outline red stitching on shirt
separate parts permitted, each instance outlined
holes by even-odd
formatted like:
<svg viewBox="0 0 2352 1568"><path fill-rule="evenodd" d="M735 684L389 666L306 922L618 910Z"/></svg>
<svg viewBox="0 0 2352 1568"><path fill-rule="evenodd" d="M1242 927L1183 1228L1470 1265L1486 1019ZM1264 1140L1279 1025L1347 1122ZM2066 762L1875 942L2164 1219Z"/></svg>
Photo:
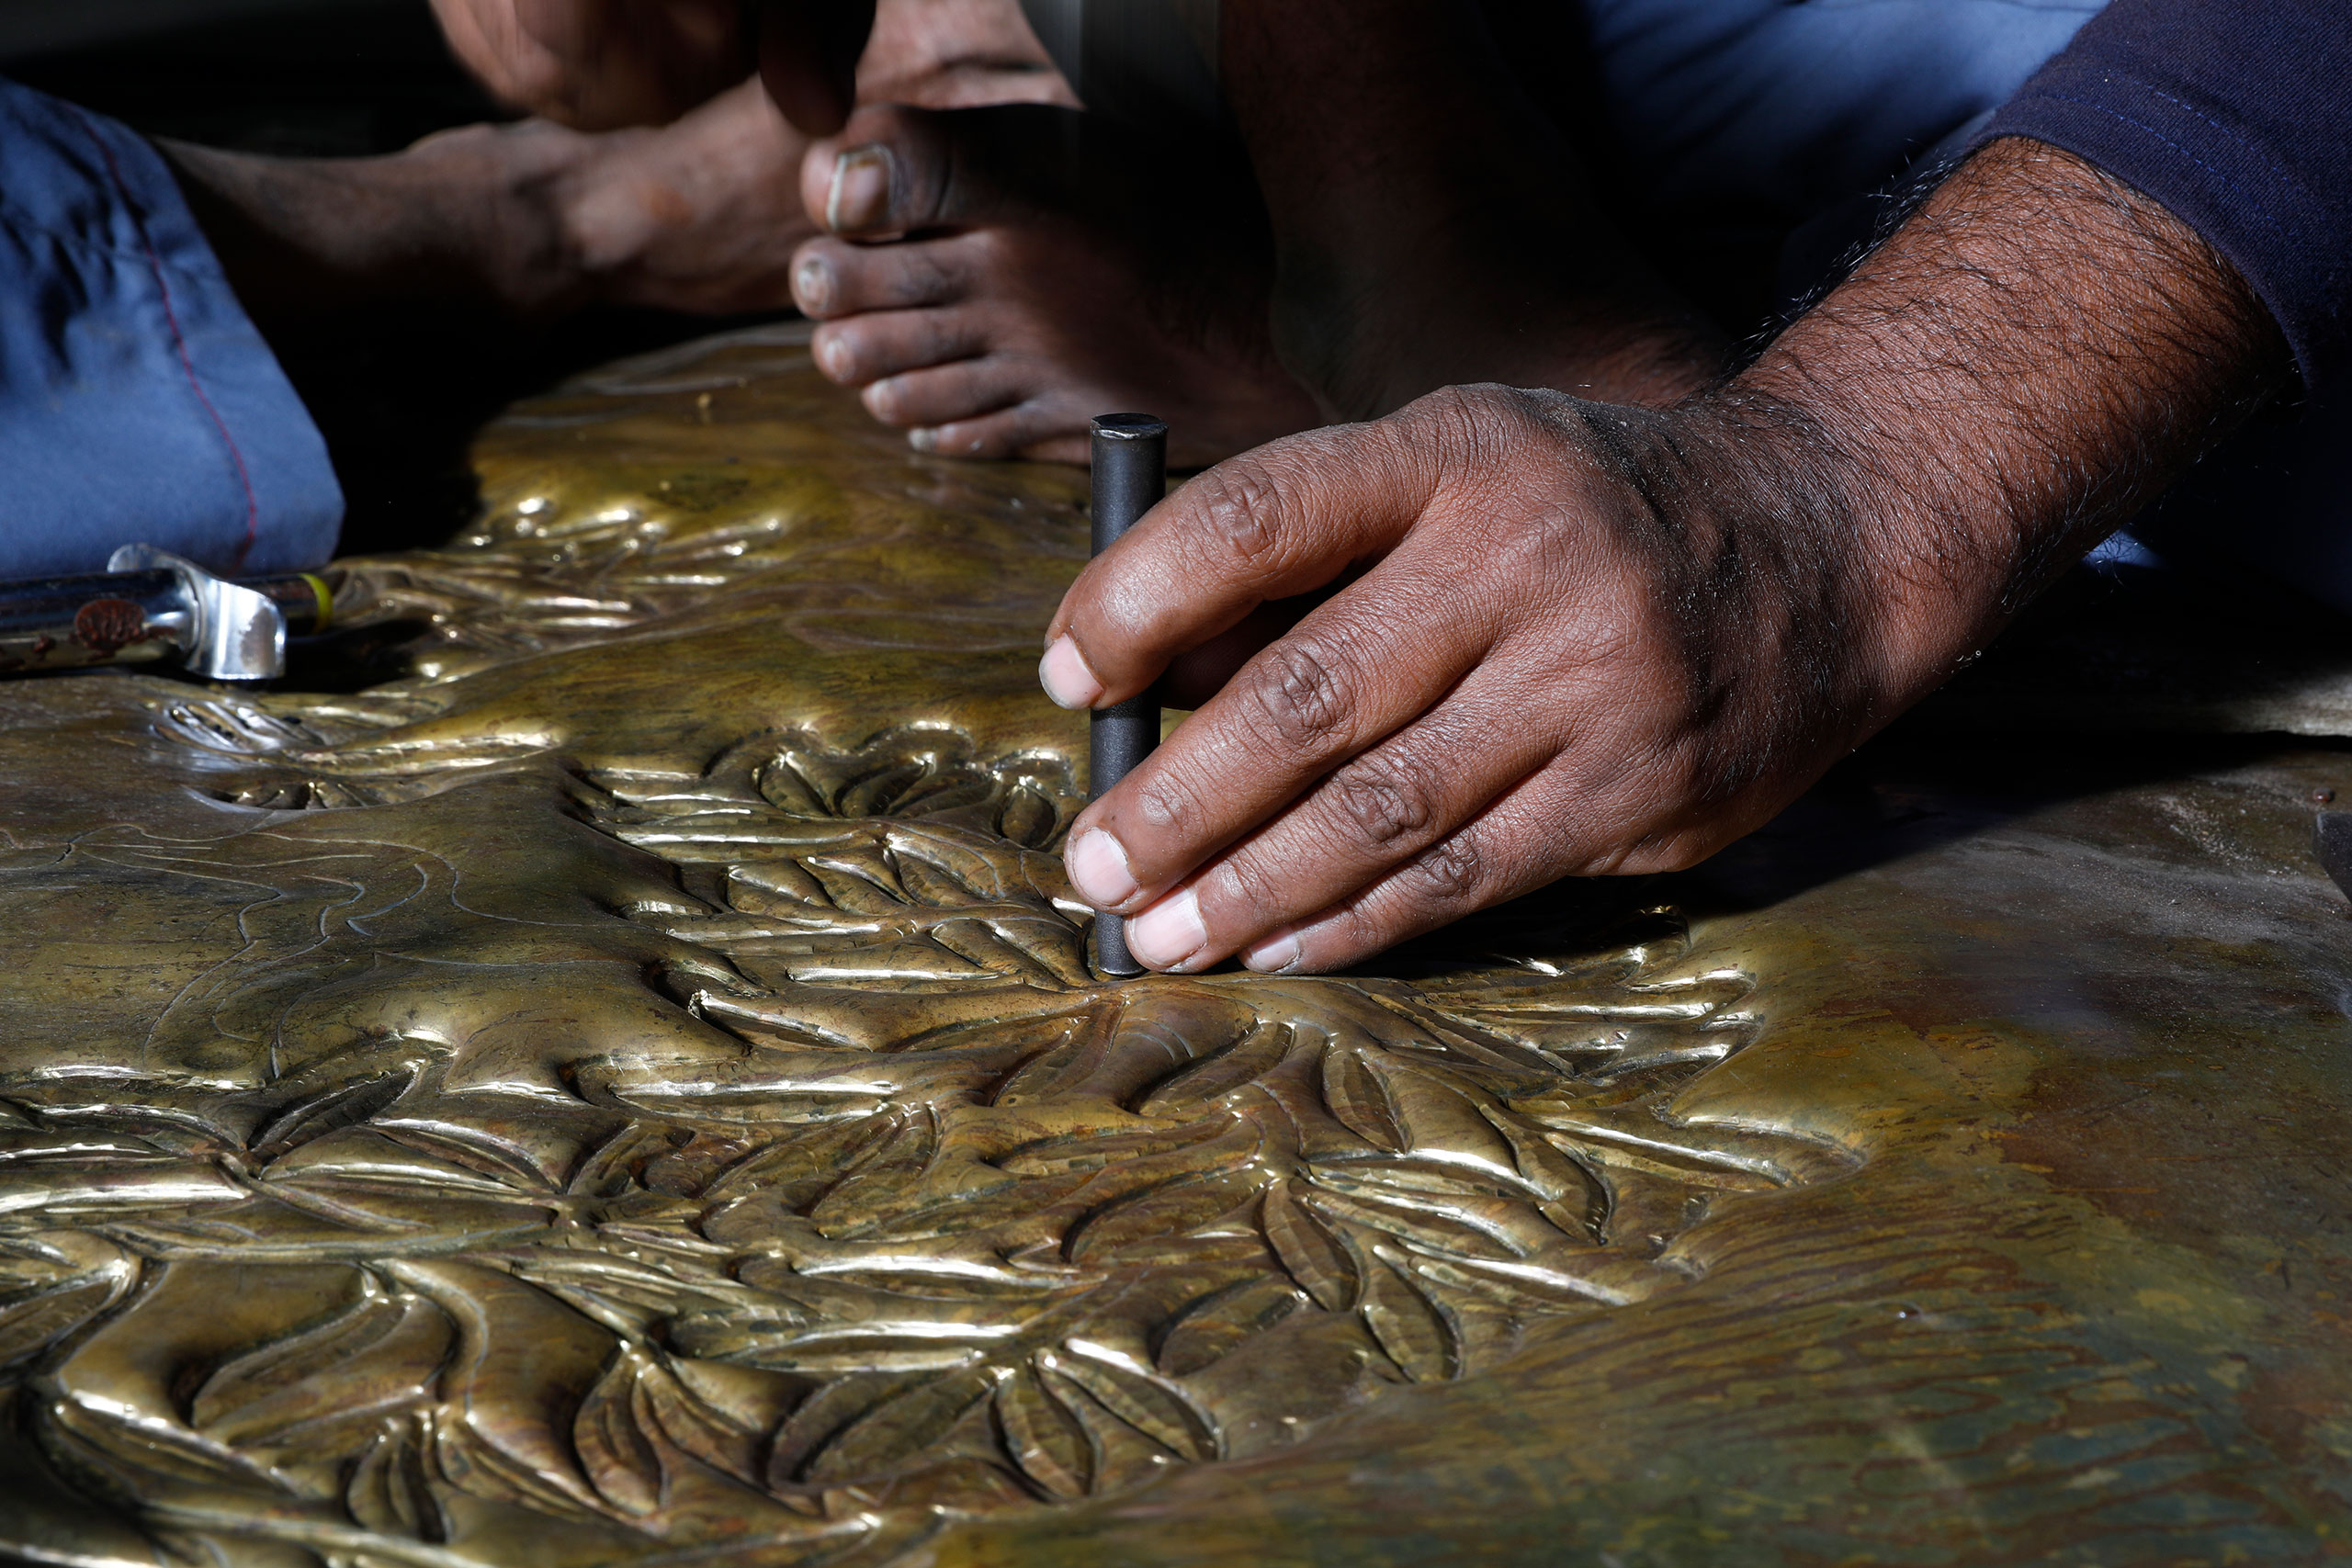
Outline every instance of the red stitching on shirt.
<svg viewBox="0 0 2352 1568"><path fill-rule="evenodd" d="M111 150L80 107L67 103L66 107L96 146L151 268L175 347L194 394L216 425L232 459L247 503L244 536L229 570L240 570L257 539L258 501L244 457L226 423L201 383L175 312L163 265Z"/></svg>

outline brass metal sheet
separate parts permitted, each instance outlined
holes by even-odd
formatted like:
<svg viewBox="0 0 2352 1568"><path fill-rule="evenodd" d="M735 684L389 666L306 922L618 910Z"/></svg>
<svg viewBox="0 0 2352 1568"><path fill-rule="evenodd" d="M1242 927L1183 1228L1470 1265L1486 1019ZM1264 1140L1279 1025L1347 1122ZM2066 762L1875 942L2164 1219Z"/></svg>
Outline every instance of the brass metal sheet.
<svg viewBox="0 0 2352 1568"><path fill-rule="evenodd" d="M484 522L448 548L345 563L380 623L274 693L241 695L115 671L0 686L0 1547L36 1562L419 1564L2309 1562L2352 1553L2346 1238L2352 1206L2352 928L2307 848L2313 792L2352 783L2339 753L2259 742L2090 751L1927 739L1873 749L1761 835L1687 876L1550 893L1343 977L1098 980L1054 850L1076 804L1081 727L1035 692L1038 630L1083 555L1080 478L1055 468L964 467L906 454L772 331L623 365L513 411L481 443Z"/></svg>

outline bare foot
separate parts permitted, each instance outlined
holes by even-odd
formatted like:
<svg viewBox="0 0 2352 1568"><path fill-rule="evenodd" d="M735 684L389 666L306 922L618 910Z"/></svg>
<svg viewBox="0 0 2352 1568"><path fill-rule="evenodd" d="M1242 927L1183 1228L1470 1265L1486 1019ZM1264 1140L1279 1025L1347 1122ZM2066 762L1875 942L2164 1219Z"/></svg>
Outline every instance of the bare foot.
<svg viewBox="0 0 2352 1568"><path fill-rule="evenodd" d="M1283 360L1334 418L1361 419L1392 411L1441 386L1482 381L1549 388L1600 401L1670 404L1723 372L1726 344L1655 275L1594 207L1576 150L1526 96L1481 17L1481 8L1431 0L1228 0L1221 37L1224 78L1271 212L1279 257L1272 330Z"/></svg>
<svg viewBox="0 0 2352 1568"><path fill-rule="evenodd" d="M704 313L726 313L785 308L790 304L790 264L796 249L814 232L796 197L797 171L809 141L786 123L757 80L750 79L664 127L583 136L546 128L546 134L572 138L582 145L546 193L560 226L562 249L593 297L605 301Z"/></svg>
<svg viewBox="0 0 2352 1568"><path fill-rule="evenodd" d="M942 114L900 107L863 108L840 136L816 144L802 168L807 210L831 232L802 246L792 275L796 302L821 324L812 343L818 365L832 380L856 387L876 419L906 430L916 449L968 457L1086 460L1089 419L1111 409L1145 408L1170 421L1178 466L1202 466L1318 422L1313 400L1275 361L1265 319L1272 256L1245 171L1169 155L1069 109L1012 105Z"/></svg>

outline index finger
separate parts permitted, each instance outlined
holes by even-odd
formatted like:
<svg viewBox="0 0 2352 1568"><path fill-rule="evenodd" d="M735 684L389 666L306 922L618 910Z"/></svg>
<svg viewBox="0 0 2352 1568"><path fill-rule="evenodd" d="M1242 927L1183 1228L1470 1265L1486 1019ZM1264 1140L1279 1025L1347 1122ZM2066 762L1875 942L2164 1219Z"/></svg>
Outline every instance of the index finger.
<svg viewBox="0 0 2352 1568"><path fill-rule="evenodd" d="M1329 427L1283 438L1199 474L1151 510L1125 536L1091 563L1065 595L1049 627L1040 680L1064 707L1092 707L1125 700L1147 690L1174 659L1227 632L1261 604L1310 592L1394 548L1435 494L1439 478L1430 464L1386 423Z"/></svg>

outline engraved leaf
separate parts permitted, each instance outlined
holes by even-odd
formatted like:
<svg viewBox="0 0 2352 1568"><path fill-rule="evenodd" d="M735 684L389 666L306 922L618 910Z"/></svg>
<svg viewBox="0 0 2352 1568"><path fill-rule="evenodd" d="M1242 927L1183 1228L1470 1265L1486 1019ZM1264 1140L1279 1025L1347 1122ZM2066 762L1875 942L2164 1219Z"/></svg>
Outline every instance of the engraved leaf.
<svg viewBox="0 0 2352 1568"><path fill-rule="evenodd" d="M825 1445L865 1415L928 1381L919 1374L901 1372L865 1372L841 1377L823 1386L800 1404L776 1431L770 1451L765 1482L770 1492L786 1492L803 1483L805 1466Z"/></svg>
<svg viewBox="0 0 2352 1568"><path fill-rule="evenodd" d="M35 1353L119 1302L139 1278L139 1266L132 1257L99 1236L79 1232L64 1231L0 1240L0 1367Z"/></svg>
<svg viewBox="0 0 2352 1568"><path fill-rule="evenodd" d="M585 1475L599 1495L624 1514L643 1517L660 1508L663 1495L663 1473L659 1450L640 1427L636 1408L638 1385L644 1364L639 1353L625 1348L584 1396L571 1424L572 1444Z"/></svg>
<svg viewBox="0 0 2352 1568"><path fill-rule="evenodd" d="M1368 1228L1433 1250L1453 1254L1523 1256L1555 1243L1558 1232L1524 1201L1470 1193L1431 1193L1380 1179L1386 1174L1376 1168L1324 1171L1317 1188L1300 1194L1300 1201L1335 1223Z"/></svg>
<svg viewBox="0 0 2352 1568"><path fill-rule="evenodd" d="M1210 1173L1162 1186L1100 1210L1073 1231L1066 1246L1066 1255L1074 1264L1094 1264L1138 1247L1162 1247L1234 1212L1256 1192L1261 1183L1247 1169Z"/></svg>
<svg viewBox="0 0 2352 1568"><path fill-rule="evenodd" d="M1018 1176L1043 1176L1072 1171L1093 1171L1115 1165L1181 1152L1214 1140L1232 1131L1227 1119L1213 1117L1171 1126L1153 1124L1130 1133L1104 1134L1085 1133L1040 1140L1021 1146L995 1160L999 1168Z"/></svg>
<svg viewBox="0 0 2352 1568"><path fill-rule="evenodd" d="M925 1107L900 1118L898 1129L823 1194L809 1210L809 1216L821 1234L842 1234L855 1229L876 1214L902 1207L910 1191L919 1188L938 1147L938 1131L934 1112Z"/></svg>
<svg viewBox="0 0 2352 1568"><path fill-rule="evenodd" d="M0 1304L0 1367L37 1353L107 1308L121 1294L125 1280L106 1277L85 1277Z"/></svg>
<svg viewBox="0 0 2352 1568"><path fill-rule="evenodd" d="M440 1545L454 1534L451 1519L437 1497L427 1469L428 1427L398 1422L379 1431L352 1467L343 1492L344 1506L355 1523L365 1529L390 1538Z"/></svg>
<svg viewBox="0 0 2352 1568"><path fill-rule="evenodd" d="M741 862L728 868L728 895L730 907L752 914L799 914L813 910L831 910L832 905L822 886L812 876L788 859Z"/></svg>
<svg viewBox="0 0 2352 1568"><path fill-rule="evenodd" d="M1181 1114L1261 1079L1282 1061L1293 1044L1292 1030L1277 1022L1261 1022L1237 1040L1216 1052L1196 1052L1200 1059L1154 1086L1135 1109L1148 1116Z"/></svg>
<svg viewBox="0 0 2352 1568"><path fill-rule="evenodd" d="M746 1367L684 1359L639 1374L636 1389L641 1423L655 1427L676 1449L718 1471L755 1488L762 1483L761 1461L768 1436L807 1386L797 1379Z"/></svg>
<svg viewBox="0 0 2352 1568"><path fill-rule="evenodd" d="M1053 1097L1070 1084L1084 1078L1101 1060L1107 1046L1106 1032L1101 1025L1080 1029L1070 1037L1033 1056L998 1088L991 1103L1008 1108Z"/></svg>
<svg viewBox="0 0 2352 1568"><path fill-rule="evenodd" d="M1307 1298L1285 1280L1260 1274L1232 1284L1194 1303L1162 1334L1156 1359L1159 1370L1171 1377L1186 1377L1202 1371L1243 1344L1309 1304Z"/></svg>
<svg viewBox="0 0 2352 1568"><path fill-rule="evenodd" d="M1416 1382L1436 1382L1456 1375L1461 1365L1457 1331L1438 1306L1408 1280L1386 1247L1374 1249L1382 1265L1369 1271L1362 1314L1364 1323L1388 1358Z"/></svg>
<svg viewBox="0 0 2352 1568"><path fill-rule="evenodd" d="M1093 1341L1074 1337L1066 1343L1069 1355L1041 1354L1036 1362L1041 1371L1076 1384L1105 1409L1157 1444L1182 1459L1204 1462L1217 1458L1220 1446L1215 1424L1184 1395L1179 1383L1160 1377L1127 1353Z"/></svg>
<svg viewBox="0 0 2352 1568"><path fill-rule="evenodd" d="M801 863L822 886L838 908L857 914L888 916L903 913L909 901L899 886L892 866L881 852L866 850L842 849L806 857Z"/></svg>
<svg viewBox="0 0 2352 1568"><path fill-rule="evenodd" d="M1328 1311L1346 1311L1356 1299L1360 1271L1351 1252L1318 1219L1296 1201L1290 1181L1284 1180L1265 1192L1261 1224L1282 1267L1316 1304Z"/></svg>
<svg viewBox="0 0 2352 1568"><path fill-rule="evenodd" d="M336 1087L287 1108L253 1137L252 1151L263 1160L270 1160L320 1134L371 1119L406 1092L415 1080L413 1069L383 1074Z"/></svg>
<svg viewBox="0 0 2352 1568"><path fill-rule="evenodd" d="M379 1423L386 1413L414 1405L429 1398L456 1338L447 1316L433 1303L405 1292L390 1292L364 1273L362 1296L351 1309L305 1332L260 1347L218 1367L198 1389L190 1405L191 1425L207 1436L232 1446L266 1449L332 1448L340 1427Z"/></svg>
<svg viewBox="0 0 2352 1568"><path fill-rule="evenodd" d="M1459 1089L1430 1073L1388 1060L1385 1053L1364 1052L1359 1057L1367 1072L1379 1079L1408 1147L1458 1168L1478 1171L1516 1186L1519 1165L1511 1149L1476 1104Z"/></svg>
<svg viewBox="0 0 2352 1568"><path fill-rule="evenodd" d="M978 1368L925 1382L882 1404L844 1426L822 1446L805 1467L806 1479L818 1483L886 1472L930 1448L994 1389L999 1374L995 1369Z"/></svg>
<svg viewBox="0 0 2352 1568"><path fill-rule="evenodd" d="M1020 1471L1050 1497L1066 1500L1086 1495L1096 1470L1096 1456L1086 1431L1067 1407L1047 1390L1035 1371L1024 1367L999 1385L994 1408L1005 1447Z"/></svg>
<svg viewBox="0 0 2352 1568"><path fill-rule="evenodd" d="M1406 1148L1406 1139L1399 1127L1386 1088L1356 1049L1329 1048L1324 1056L1322 1085L1323 1102L1334 1117L1374 1148L1396 1153Z"/></svg>

